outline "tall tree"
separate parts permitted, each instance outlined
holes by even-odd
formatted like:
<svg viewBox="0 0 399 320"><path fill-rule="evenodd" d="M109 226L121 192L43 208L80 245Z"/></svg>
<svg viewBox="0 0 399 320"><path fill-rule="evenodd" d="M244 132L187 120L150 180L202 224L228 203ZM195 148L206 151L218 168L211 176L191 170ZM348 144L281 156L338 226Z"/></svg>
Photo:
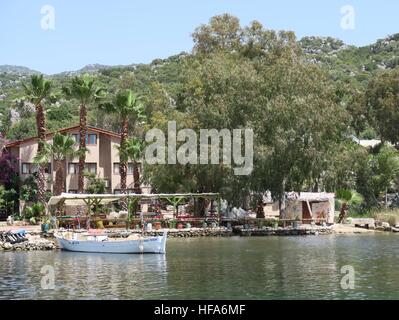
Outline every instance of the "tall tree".
<svg viewBox="0 0 399 320"><path fill-rule="evenodd" d="M67 97L71 97L77 99L80 105L79 142L79 151L80 149L79 161L78 192L83 194L84 188L84 172L86 155L84 151L86 148L87 124L87 113L91 103L99 103L105 96L105 89L96 87L95 84L95 80L87 74L86 74L81 77L75 77L72 79L70 87L64 87L63 90Z"/></svg>
<svg viewBox="0 0 399 320"><path fill-rule="evenodd" d="M75 142L74 138L70 135L63 135L59 133L56 133L53 138L53 142L51 144L44 142L42 151L35 157L34 161L39 164L45 163L45 164L49 163L53 158L56 175L54 189L54 195L59 195L64 191L65 185L65 181L64 162L67 157L74 157L79 156L82 151L80 150L76 150L74 146Z"/></svg>
<svg viewBox="0 0 399 320"><path fill-rule="evenodd" d="M133 169L134 189L135 194L141 194L141 183L139 167L139 161L142 159L145 145L143 141L137 137L133 137L125 141L123 150L120 150L120 156L126 160L133 160Z"/></svg>
<svg viewBox="0 0 399 320"><path fill-rule="evenodd" d="M192 36L195 44L193 50L197 53L208 53L219 50L226 50L230 51L237 50L240 45L242 31L240 25L239 19L237 17L227 14L220 15L210 18L209 24L205 24L197 27Z"/></svg>
<svg viewBox="0 0 399 320"><path fill-rule="evenodd" d="M50 96L51 90L51 82L43 78L43 75L32 75L31 80L29 85L23 83L24 88L27 96L30 102L34 104L36 113L36 124L38 141L38 148L37 152L38 154L42 151L46 138L46 122L45 113L43 105L43 101ZM47 164L41 164L38 169L37 183L38 189L38 201L44 205L46 204L45 194L46 190L45 169Z"/></svg>
<svg viewBox="0 0 399 320"><path fill-rule="evenodd" d="M369 110L370 121L374 126L382 140L391 142L399 149L399 128L398 124L399 120L399 66L396 69L382 72L375 78L370 81L366 93L366 99L367 107Z"/></svg>
<svg viewBox="0 0 399 320"><path fill-rule="evenodd" d="M119 115L121 126L121 141L119 150L120 162L120 183L121 193L125 194L127 187L127 172L128 160L130 155L127 151L127 148L132 146L127 144L127 141L129 134L129 121L133 128L141 121L145 119L144 110L144 105L140 97L131 90L121 90L117 93L113 103L108 103L101 106L109 113L115 113ZM136 159L133 163L134 168L134 172L137 176L138 166ZM140 189L140 185L139 184L137 189L135 185L135 191L137 194ZM134 182L136 185L136 178L134 173Z"/></svg>
<svg viewBox="0 0 399 320"><path fill-rule="evenodd" d="M258 162L254 171L254 181L260 182L259 188L264 191L269 190L275 199L284 200L284 193L291 190L304 191L305 186L316 185L310 189L315 189L321 177L328 167L332 152L345 138L347 128L348 116L344 107L336 102L335 90L325 73L316 66L301 61L300 57L284 56L276 60L272 65L265 65L261 71L264 78L262 82L262 89L265 102L255 113L254 126L257 138L257 144L256 157Z"/></svg>

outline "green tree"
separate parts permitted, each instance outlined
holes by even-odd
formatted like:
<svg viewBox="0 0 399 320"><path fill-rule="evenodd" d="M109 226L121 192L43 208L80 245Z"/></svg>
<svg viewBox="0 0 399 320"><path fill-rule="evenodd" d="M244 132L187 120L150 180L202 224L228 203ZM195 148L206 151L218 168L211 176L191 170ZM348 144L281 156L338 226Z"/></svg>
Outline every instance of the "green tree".
<svg viewBox="0 0 399 320"><path fill-rule="evenodd" d="M208 53L220 50L224 50L233 51L238 49L240 45L242 31L240 25L239 19L237 17L227 14L220 15L210 18L209 24L205 24L198 27L193 33L194 47L194 52L201 53Z"/></svg>
<svg viewBox="0 0 399 320"><path fill-rule="evenodd" d="M126 160L127 162L130 158L133 162L133 169L134 191L137 194L141 194L141 183L139 167L140 166L139 161L142 161L145 144L142 140L136 137L133 137L126 140L124 144L120 146L119 151L120 158Z"/></svg>
<svg viewBox="0 0 399 320"><path fill-rule="evenodd" d="M4 211L7 215L11 215L15 213L16 204L18 203L18 194L16 190L12 188L11 189L7 189L2 185L0 185L0 211Z"/></svg>
<svg viewBox="0 0 399 320"><path fill-rule="evenodd" d="M31 78L30 84L28 85L24 83L23 84L28 100L34 104L36 113L36 120L37 136L39 141L37 153L39 154L42 150L43 146L42 142L46 140L46 120L44 111L43 102L46 98L49 98L51 91L51 82L47 80L44 80L43 75L32 75ZM45 206L46 179L45 181L45 169L46 165L43 164L39 166L38 173L38 201Z"/></svg>
<svg viewBox="0 0 399 320"><path fill-rule="evenodd" d="M100 102L105 96L105 89L96 87L95 84L95 79L85 73L82 77L74 77L71 82L70 87L63 87L63 90L66 96L77 99L80 105L79 140L79 149L81 152L79 159L78 192L83 194L84 188L84 171L86 155L84 151L86 148L87 124L87 111L91 104Z"/></svg>
<svg viewBox="0 0 399 320"><path fill-rule="evenodd" d="M356 177L356 190L360 192L365 198L365 204L369 207L378 206L384 194L388 192L397 190L397 186L399 175L399 152L394 147L384 144L380 144L375 150L371 150L369 154L365 157L359 158L358 164L354 166L354 170Z"/></svg>
<svg viewBox="0 0 399 320"><path fill-rule="evenodd" d="M121 130L121 139L119 151L120 163L120 183L121 193L126 194L127 183L127 171L128 159L130 155L134 156L137 154L129 154L128 149L134 146L128 143L129 129L129 122L133 128L145 119L144 111L144 105L140 97L131 90L122 90L117 93L113 103L108 103L101 106L107 113L114 113L119 115ZM138 172L136 158L134 158L134 173ZM135 192L140 191L140 184L137 190L135 186ZM130 151L137 152L134 148Z"/></svg>
<svg viewBox="0 0 399 320"><path fill-rule="evenodd" d="M297 55L301 51L297 45L294 32L269 30L265 29L261 23L257 21L252 21L247 27L242 27L238 18L228 14L216 15L210 19L208 24L204 24L195 29L192 35L194 43L193 50L195 54L205 55L220 52L227 52L244 56L251 59L263 57L273 58L280 55L288 49L289 51L294 50Z"/></svg>
<svg viewBox="0 0 399 320"><path fill-rule="evenodd" d="M262 71L263 78L262 87L264 102L254 112L255 117L253 121L257 139L256 166L253 175L254 189L261 191L269 190L274 198L279 200L283 199L284 193L291 190L304 191L309 188L313 190L318 190L323 174L327 168L333 153L344 140L348 126L348 117L344 107L336 102L335 90L325 73L316 66L301 61L300 57L283 55L270 65L266 65Z"/></svg>
<svg viewBox="0 0 399 320"><path fill-rule="evenodd" d="M20 140L31 137L36 135L36 131L35 126L36 126L36 122L34 118L22 118L12 126L10 128L7 133L7 138L11 140L11 141Z"/></svg>
<svg viewBox="0 0 399 320"><path fill-rule="evenodd" d="M75 142L74 138L70 135L63 135L59 133L56 133L51 144L46 142L43 143L43 148L41 152L34 158L34 161L39 164L46 164L54 160L54 164L56 173L54 188L54 195L60 195L65 189L65 180L64 163L68 156L69 157L73 158L80 155L81 150L76 150L74 146ZM84 149L83 152L87 152Z"/></svg>
<svg viewBox="0 0 399 320"><path fill-rule="evenodd" d="M399 120L399 66L395 69L382 72L370 81L366 93L366 102L369 113L370 121L380 136L382 140L391 142L399 149L399 128L398 124Z"/></svg>
<svg viewBox="0 0 399 320"><path fill-rule="evenodd" d="M104 179L96 177L97 176L93 173L85 172L84 175L88 180L87 188L86 189L87 193L92 194L102 194L106 193L107 188L106 187L106 183Z"/></svg>
<svg viewBox="0 0 399 320"><path fill-rule="evenodd" d="M363 203L364 199L363 196L354 190L342 189L341 189L336 192L336 197L338 202L341 206L340 215L338 221L338 223L342 223L345 219L347 216L347 212L350 206L357 206Z"/></svg>

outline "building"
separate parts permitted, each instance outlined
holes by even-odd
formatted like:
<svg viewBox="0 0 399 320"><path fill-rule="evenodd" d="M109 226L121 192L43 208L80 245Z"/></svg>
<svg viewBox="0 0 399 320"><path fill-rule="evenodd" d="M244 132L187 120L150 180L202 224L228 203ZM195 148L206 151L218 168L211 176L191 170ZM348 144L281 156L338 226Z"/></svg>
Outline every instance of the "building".
<svg viewBox="0 0 399 320"><path fill-rule="evenodd" d="M287 201L283 219L290 220L299 220L305 223L314 222L318 223L323 222L330 224L334 224L335 210L335 194L322 192L321 193L303 192L300 193L292 192L287 194Z"/></svg>
<svg viewBox="0 0 399 320"><path fill-rule="evenodd" d="M120 144L120 134L110 131L88 126L86 141L88 152L86 155L86 170L105 180L108 193L120 193L119 157L117 148ZM37 169L37 165L35 165L33 160L36 155L38 146L38 137L33 137L5 144L5 148L11 152L18 159L17 170L22 180L34 173ZM78 158L73 159L67 159L64 164L65 180L65 191L71 193L76 193L78 189ZM50 162L46 170L46 176L48 183L48 191L53 191L53 182L55 179L54 163ZM71 134L75 139L77 148L79 143L79 126L74 126L57 131L63 134ZM128 192L132 192L134 183L133 176L133 163L129 163L127 173L127 184ZM47 142L51 143L52 137L56 132L47 134ZM149 192L149 187L142 185L143 192Z"/></svg>

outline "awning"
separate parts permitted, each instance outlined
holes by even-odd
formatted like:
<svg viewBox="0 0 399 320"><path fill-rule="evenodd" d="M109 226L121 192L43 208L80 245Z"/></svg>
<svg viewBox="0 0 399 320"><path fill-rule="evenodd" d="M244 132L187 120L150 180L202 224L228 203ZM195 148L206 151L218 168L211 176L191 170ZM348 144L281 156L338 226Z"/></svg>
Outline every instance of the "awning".
<svg viewBox="0 0 399 320"><path fill-rule="evenodd" d="M87 205L88 201L92 200L96 202L96 204L106 204L123 199L129 198L152 199L157 199L180 198L188 199L191 198L206 198L217 199L220 194L218 193L202 193L172 194L81 194L63 193L60 195L51 197L48 202L48 206L52 206L56 205L60 203L71 206L83 206Z"/></svg>

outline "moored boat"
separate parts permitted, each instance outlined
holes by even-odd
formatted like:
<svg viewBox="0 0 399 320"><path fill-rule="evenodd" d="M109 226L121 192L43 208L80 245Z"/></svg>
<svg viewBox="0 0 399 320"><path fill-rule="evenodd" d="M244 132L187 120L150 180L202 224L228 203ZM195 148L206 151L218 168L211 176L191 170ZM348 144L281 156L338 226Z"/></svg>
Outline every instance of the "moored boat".
<svg viewBox="0 0 399 320"><path fill-rule="evenodd" d="M78 233L74 232L64 232L55 233L55 236L62 250L78 252L107 253L134 254L142 254L147 253L162 254L166 254L166 248L167 232L165 230L162 236L146 237L139 235L132 235L126 238L110 238L106 235L102 234Z"/></svg>

